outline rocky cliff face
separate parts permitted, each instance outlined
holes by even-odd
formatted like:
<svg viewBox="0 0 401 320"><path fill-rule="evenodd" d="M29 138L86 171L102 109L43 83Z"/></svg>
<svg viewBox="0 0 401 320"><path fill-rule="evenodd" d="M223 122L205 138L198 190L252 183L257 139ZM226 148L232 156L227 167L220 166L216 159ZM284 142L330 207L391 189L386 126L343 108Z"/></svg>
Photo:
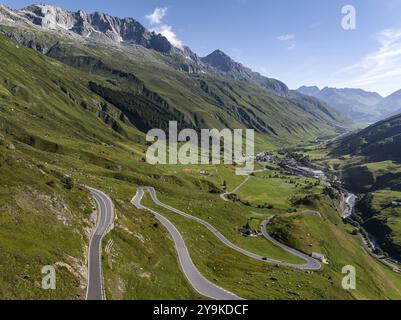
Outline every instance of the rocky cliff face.
<svg viewBox="0 0 401 320"><path fill-rule="evenodd" d="M140 45L164 53L169 53L173 48L170 42L163 36L149 31L138 22L131 18L126 18L122 19L98 12L88 14L83 11L71 12L55 6L35 4L24 8L20 10L12 10L2 6L0 8L0 19L13 23L22 23L31 24L51 30L56 30L81 37L114 42L125 42Z"/></svg>

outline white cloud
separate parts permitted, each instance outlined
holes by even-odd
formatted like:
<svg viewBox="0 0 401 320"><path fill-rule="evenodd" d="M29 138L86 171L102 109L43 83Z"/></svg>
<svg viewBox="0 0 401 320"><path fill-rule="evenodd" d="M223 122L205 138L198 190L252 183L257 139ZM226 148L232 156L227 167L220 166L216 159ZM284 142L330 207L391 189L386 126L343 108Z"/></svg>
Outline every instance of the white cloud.
<svg viewBox="0 0 401 320"><path fill-rule="evenodd" d="M260 66L259 68L259 72L263 75L267 77L273 77L273 76L268 70L265 66Z"/></svg>
<svg viewBox="0 0 401 320"><path fill-rule="evenodd" d="M183 43L178 39L176 34L173 31L171 26L167 25L162 25L154 29L151 30L154 31L154 32L162 35L167 38L170 43L174 46L178 48L183 49Z"/></svg>
<svg viewBox="0 0 401 320"><path fill-rule="evenodd" d="M296 46L294 43L292 43L288 46L288 50L294 50Z"/></svg>
<svg viewBox="0 0 401 320"><path fill-rule="evenodd" d="M180 49L183 49L183 43L179 40L177 36L172 29L172 26L163 23L163 19L167 14L168 7L163 7L165 8L155 8L155 10L150 14L146 16L147 20L149 21L150 25L157 26L157 27L151 29L151 32L152 31L163 36L174 46Z"/></svg>
<svg viewBox="0 0 401 320"><path fill-rule="evenodd" d="M377 49L369 54L362 58L360 62L342 69L336 75L344 79L348 79L341 82L341 86L348 87L360 87L369 90L378 91L386 95L390 94L395 91L400 89L401 79L401 29L387 29L373 35L379 45Z"/></svg>
<svg viewBox="0 0 401 320"><path fill-rule="evenodd" d="M151 25L158 25L162 23L162 19L166 16L168 8L165 7L161 8L155 8L155 9L152 14L146 15L146 18Z"/></svg>
<svg viewBox="0 0 401 320"><path fill-rule="evenodd" d="M294 42L296 35L294 34L283 34L278 36L275 38L279 41L286 43L288 51L289 50L294 50L296 46Z"/></svg>
<svg viewBox="0 0 401 320"><path fill-rule="evenodd" d="M289 41L295 39L296 35L295 37L295 34L285 34L277 36L277 38L276 39L280 41Z"/></svg>

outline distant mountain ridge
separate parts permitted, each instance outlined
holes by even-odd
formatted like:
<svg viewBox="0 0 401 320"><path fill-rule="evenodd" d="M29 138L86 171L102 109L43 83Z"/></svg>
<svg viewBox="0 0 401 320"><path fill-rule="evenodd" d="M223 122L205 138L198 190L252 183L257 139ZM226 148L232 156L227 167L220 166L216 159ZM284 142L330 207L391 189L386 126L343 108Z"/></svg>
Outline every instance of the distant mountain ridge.
<svg viewBox="0 0 401 320"><path fill-rule="evenodd" d="M378 104L378 108L387 114L392 115L400 114L401 112L401 90L395 92L389 96L385 98Z"/></svg>
<svg viewBox="0 0 401 320"><path fill-rule="evenodd" d="M301 86L301 87L297 89L297 91L303 94L308 95L314 96L318 94L319 94L320 90L317 86Z"/></svg>
<svg viewBox="0 0 401 320"><path fill-rule="evenodd" d="M371 123L379 120L385 117L386 113L382 111L378 105L383 99L377 92L368 92L361 89L344 88L342 89L325 87L321 90L315 86L311 87L303 86L298 89L299 92L308 95L313 96L327 103L339 112L352 118L354 121L359 122Z"/></svg>

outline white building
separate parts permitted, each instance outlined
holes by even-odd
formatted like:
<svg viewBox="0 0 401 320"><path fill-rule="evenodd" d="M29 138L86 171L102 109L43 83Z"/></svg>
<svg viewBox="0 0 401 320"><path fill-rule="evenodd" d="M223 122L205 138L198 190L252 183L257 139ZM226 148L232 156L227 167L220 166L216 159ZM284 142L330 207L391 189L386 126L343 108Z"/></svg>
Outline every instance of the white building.
<svg viewBox="0 0 401 320"><path fill-rule="evenodd" d="M319 253L313 252L311 255L312 258L319 260L324 264L328 265L329 263L327 259L324 255Z"/></svg>

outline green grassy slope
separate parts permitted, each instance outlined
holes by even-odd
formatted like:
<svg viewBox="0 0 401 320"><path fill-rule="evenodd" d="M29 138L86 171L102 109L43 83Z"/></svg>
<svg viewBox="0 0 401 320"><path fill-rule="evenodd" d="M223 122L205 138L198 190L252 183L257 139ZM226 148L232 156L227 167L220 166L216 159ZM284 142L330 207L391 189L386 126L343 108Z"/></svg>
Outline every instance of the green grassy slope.
<svg viewBox="0 0 401 320"><path fill-rule="evenodd" d="M390 160L399 161L401 160L400 146L401 140L401 116L399 115L379 122L345 138L340 140L332 145L332 154L335 156L341 156L349 154L356 156L362 156L369 160L368 162L377 162Z"/></svg>
<svg viewBox="0 0 401 320"><path fill-rule="evenodd" d="M179 216L156 205L148 198L144 201L145 205L155 209L170 219L178 228L187 242L192 257L200 268L210 280L246 298L269 299L399 299L401 293L399 276L370 256L361 245L359 237L351 235L348 225L343 224L337 212L333 207L331 200L322 195L322 190L318 185L314 191L319 197L308 205L293 205L289 200L291 193L277 199L277 209L258 208L259 200L251 198L254 193L253 186L253 178L259 185L259 190L274 190L278 188L286 188L286 182L290 177L282 176L275 172L269 173L278 177L270 179L262 179L254 176L240 189L244 198L249 197L250 205L244 205L239 202L224 202L217 194L195 191L190 188L189 175L196 179L205 191L210 190L207 181L220 185L221 177L227 176L230 167L209 170L209 176L199 176L199 168L177 170L165 168L161 169L167 174L174 174L181 182L173 188L174 182L155 184L160 200L190 214L201 218L216 226L225 236L238 245L249 250L274 258L283 259L287 261L299 262L261 238L242 238L237 230L248 221L253 229L258 229L260 222L271 214L280 214L268 228L278 239L306 253L319 252L326 254L330 261L330 265L317 272L305 272L268 265L264 267L265 275L259 270L258 263L227 248L205 228L195 222ZM354 265L357 270L357 290L348 292L341 288L342 277L341 270L344 265ZM306 209L317 210L322 213L323 219L299 213L285 214L286 210L295 211L301 212ZM239 184L240 179L226 180L229 190ZM303 192L304 185L298 184L292 192ZM257 175L270 174L266 172Z"/></svg>
<svg viewBox="0 0 401 320"><path fill-rule="evenodd" d="M63 182L61 172L46 173L38 166L38 162L20 150L19 144L14 151L7 148L11 144L3 139L0 143L0 241L0 299L83 299L85 295L86 281L84 272L86 251L85 245L89 240L90 216L92 205L87 193L78 187L68 190ZM56 265L57 279L57 290L46 291L41 288L42 275L41 270L44 265Z"/></svg>
<svg viewBox="0 0 401 320"><path fill-rule="evenodd" d="M94 204L87 192L80 187L81 183L89 184L111 193L111 189L121 190L119 184L113 185L113 177L117 176L116 181L124 181L122 171L140 159L136 154L142 153L135 141L144 140L137 130L119 120L119 111L108 103L107 122L101 116L103 111L99 105L106 102L86 88L87 79L84 74L1 37L0 106L0 145L1 153L0 160L1 256L0 297L6 299L54 299L84 299L86 287L86 252L90 234L94 224L91 215ZM118 267L114 267L107 280L111 289L106 288L110 298L192 298L197 297L179 270L173 248L161 240L167 233L153 229L154 220L143 213L132 210L129 201L135 190L131 187L127 198L119 199L124 191L112 193L121 225L112 234L118 254ZM57 265L57 290L44 291L41 287L41 269L45 265ZM111 118L123 129L124 134L120 134L110 126ZM138 242L136 236L145 233L146 242ZM175 295L171 293L172 278L177 291ZM129 180L124 183L125 187L132 186ZM141 278L141 267L145 276ZM99 176L105 177L98 183ZM125 227L133 233L126 233Z"/></svg>
<svg viewBox="0 0 401 320"><path fill-rule="evenodd" d="M379 122L358 132L333 143L329 146L332 156L343 159L337 163L338 168L342 170L344 182L349 189L361 194L361 201L358 207L359 215L364 228L374 235L382 249L397 259L401 259L401 245L400 238L401 234L399 208L391 203L399 200L401 179L400 151L401 119L399 115Z"/></svg>
<svg viewBox="0 0 401 320"><path fill-rule="evenodd" d="M283 242L306 253L316 252L324 254L327 258L330 264L327 268L333 271L330 276L334 283L341 282L341 268L346 265L353 265L356 269L356 277L357 289L351 292L355 298L362 299L398 299L401 292L401 278L391 270L375 260L365 251L361 247L361 240L359 236L353 236L349 233L348 226L344 224L339 217L337 212L330 208L326 202L322 201L314 207L322 213L322 218L313 215L295 214L286 214L275 218L268 227L270 233Z"/></svg>
<svg viewBox="0 0 401 320"><path fill-rule="evenodd" d="M401 293L399 276L372 258L361 246L360 239L350 235L335 210L331 207L330 202L322 198L321 203L311 207L322 211L323 221L312 215L284 214L275 219L269 229L278 239L305 252L320 252L326 254L331 264L316 272L302 271L279 267L254 261L226 247L204 227L192 221L157 206L147 197L143 204L160 212L176 225L186 240L192 257L199 268L209 279L237 294L250 299L399 299ZM234 221L232 204L219 206L217 199L207 201L218 210L208 210L207 206L201 205L187 193L184 198L172 195L168 197L161 195L161 200L186 212L202 218L215 225L228 227L219 229L228 237L240 246L259 253L263 243L263 253L271 257L293 261L288 255L273 247L263 238L240 240L233 235L238 232L225 220ZM341 286L342 277L341 270L344 265L354 265L357 270L357 291L344 291ZM236 210L234 216L252 217L251 209ZM310 241L314 247L309 247Z"/></svg>
<svg viewBox="0 0 401 320"><path fill-rule="evenodd" d="M88 88L90 81L112 87L117 86L101 74L92 74L69 67L0 36L0 135L0 165L1 253L0 294L2 298L38 298L83 299L85 294L85 260L90 231L93 227L92 202L88 193L79 186L85 184L101 189L112 197L117 209L116 227L106 238L104 244L110 239L115 241L111 252L103 255L106 294L109 299L130 299L163 298L178 299L199 298L187 282L178 265L174 248L166 232L149 213L132 208L130 201L139 185L152 185L161 193L161 199L172 205L216 223L221 231L232 241L249 250L296 262L295 258L259 238L254 239L241 237L237 230L249 220L271 212L267 209L258 210L257 205L264 202L263 188L271 188L269 179L254 176L258 199L252 199L252 189L240 189L240 196L250 201L250 205L223 201L216 192L222 191L222 180L226 180L229 189L233 188L243 179L234 176L234 166L151 166L142 162L146 148L143 134L122 116L119 108ZM398 291L386 281L392 278L379 268L371 268L366 271L366 282L376 273L383 273L378 279L387 286L372 290L364 287L364 292L353 295L345 292L340 288L338 269L326 268L321 272L310 273L272 266L253 261L228 249L202 228L175 216L171 216L188 242L194 261L207 277L224 287L248 298L340 299L345 298L397 298ZM46 264L57 265L57 291L45 291L40 288L41 267ZM299 182L298 186L284 183L287 177L277 177L275 187L283 188L296 195L304 194L306 183ZM275 205L283 211L292 208L288 199L283 198ZM204 168L214 175L202 176L198 173ZM258 219L252 219L252 223L257 229Z"/></svg>

